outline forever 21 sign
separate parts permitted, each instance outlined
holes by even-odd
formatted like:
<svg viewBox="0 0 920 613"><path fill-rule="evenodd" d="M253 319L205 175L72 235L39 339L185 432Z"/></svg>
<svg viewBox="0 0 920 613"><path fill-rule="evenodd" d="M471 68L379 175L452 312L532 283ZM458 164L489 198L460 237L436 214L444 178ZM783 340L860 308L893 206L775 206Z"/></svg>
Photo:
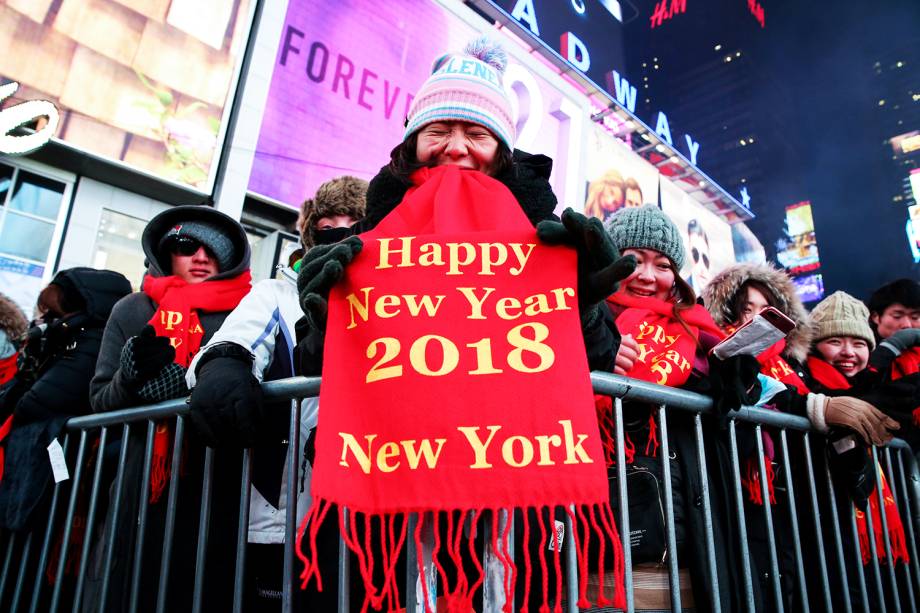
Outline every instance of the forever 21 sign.
<svg viewBox="0 0 920 613"><path fill-rule="evenodd" d="M59 113L52 102L44 100L31 100L0 110L0 154L15 155L26 154L36 150L46 143L55 135L59 122ZM31 134L19 135L11 135L12 131L45 116L47 120L45 125ZM11 96L17 91L19 84L15 82L0 85L0 102Z"/></svg>

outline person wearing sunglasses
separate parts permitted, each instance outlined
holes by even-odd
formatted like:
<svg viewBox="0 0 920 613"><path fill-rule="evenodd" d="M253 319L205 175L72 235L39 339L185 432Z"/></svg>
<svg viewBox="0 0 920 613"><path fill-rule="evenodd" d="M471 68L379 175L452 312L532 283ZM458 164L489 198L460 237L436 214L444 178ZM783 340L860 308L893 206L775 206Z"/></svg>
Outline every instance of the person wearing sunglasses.
<svg viewBox="0 0 920 613"><path fill-rule="evenodd" d="M90 390L92 409L97 412L134 407L186 396L188 392L184 376L191 361L251 288L250 249L245 232L236 220L208 206L175 206L157 215L146 225L141 241L148 267L140 289L117 302L104 330L100 352ZM133 553L133 525L140 500L149 505L147 539L158 539L166 518L167 486L172 478L179 476L179 506L176 517L176 547L170 579L170 608L185 608L191 600L204 448L201 439L188 435L183 446L181 471L171 468L174 419L156 423L149 492L139 491L144 478L143 428L136 429L138 441L130 447L125 466L125 490L118 517L106 516L106 523L117 521L114 554L116 571L109 582L108 610L121 610L130 591L128 571ZM212 585L232 580L233 547L224 536L235 532L235 513L214 513L211 519L211 548L206 581ZM231 508L239 502L239 455L218 450L215 456L213 503L215 508ZM94 564L87 582L86 606L93 606L101 596L102 574ZM160 547L145 547L143 568L159 568ZM155 603L156 581L145 582L141 603ZM103 555L106 531L98 531L95 553ZM215 610L230 610L230 601L213 605Z"/></svg>
<svg viewBox="0 0 920 613"><path fill-rule="evenodd" d="M709 242L707 234L701 224L695 219L691 219L688 224L688 233L689 251L692 259L690 283L697 292L702 292L712 277Z"/></svg>

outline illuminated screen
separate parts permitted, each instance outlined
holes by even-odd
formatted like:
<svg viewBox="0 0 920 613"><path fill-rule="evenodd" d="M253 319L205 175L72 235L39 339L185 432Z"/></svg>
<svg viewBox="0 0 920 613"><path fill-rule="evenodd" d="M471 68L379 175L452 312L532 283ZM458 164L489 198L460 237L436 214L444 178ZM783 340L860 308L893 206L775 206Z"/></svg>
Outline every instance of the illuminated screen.
<svg viewBox="0 0 920 613"><path fill-rule="evenodd" d="M815 231L811 205L807 201L786 207L786 218L788 231L789 235L793 236Z"/></svg>
<svg viewBox="0 0 920 613"><path fill-rule="evenodd" d="M587 156L585 161L587 184L586 198L584 211L586 215L605 219L617 210L626 206L639 206L650 203L657 204L658 198L658 170L619 140L610 135L604 127L594 123L588 134Z"/></svg>
<svg viewBox="0 0 920 613"><path fill-rule="evenodd" d="M447 51L460 51L478 32L459 17L432 0L394 0L383 3L340 0L332 11L327 4L318 2L289 2L249 183L250 191L297 208L322 182L347 173L369 180L388 162L391 149L403 140L405 118L415 92L429 75L433 60ZM509 40L503 43L512 56L504 78L517 118L517 149L551 156L555 162L551 183L561 203L566 202L567 178L566 163L577 164L582 125L577 124L587 114L579 104L522 64L513 54L518 44ZM489 28L489 35L501 40L503 34Z"/></svg>
<svg viewBox="0 0 920 613"><path fill-rule="evenodd" d="M914 262L920 262L920 204L916 204L908 208L909 213L909 217L906 228L910 249Z"/></svg>
<svg viewBox="0 0 920 613"><path fill-rule="evenodd" d="M824 288L822 274L812 274L807 276L792 277L792 281L800 298L804 302L815 302L824 298Z"/></svg>
<svg viewBox="0 0 920 613"><path fill-rule="evenodd" d="M920 204L920 168L915 168L917 169L912 169L909 177L910 181L911 189L915 203Z"/></svg>
<svg viewBox="0 0 920 613"><path fill-rule="evenodd" d="M50 99L62 114L57 138L93 154L127 163L140 169L207 192L213 183L213 163L218 158L219 136L231 86L235 82L238 60L250 28L250 0L130 0L95 0L91 2L0 2L0 82L11 80L22 84L15 96L4 101L4 107L19 104L25 100Z"/></svg>

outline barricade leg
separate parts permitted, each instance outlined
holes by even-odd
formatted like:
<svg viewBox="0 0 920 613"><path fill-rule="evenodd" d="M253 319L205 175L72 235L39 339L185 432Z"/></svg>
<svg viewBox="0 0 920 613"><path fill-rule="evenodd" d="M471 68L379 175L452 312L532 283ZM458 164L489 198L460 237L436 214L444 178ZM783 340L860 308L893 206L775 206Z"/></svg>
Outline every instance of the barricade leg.
<svg viewBox="0 0 920 613"><path fill-rule="evenodd" d="M768 552L772 577L771 576L775 609L781 613L784 609L780 573L776 548L775 534L774 530L767 479L761 427L759 423L755 427L755 439L757 447L757 454L762 498L764 502L763 506L767 537Z"/></svg>
<svg viewBox="0 0 920 613"><path fill-rule="evenodd" d="M250 505L251 471L252 461L251 450L247 448L243 451L240 499L240 507L238 527L236 553L236 561L234 577L234 588L233 609L234 613L242 613L243 604L245 580L246 548L248 537L248 525Z"/></svg>
<svg viewBox="0 0 920 613"><path fill-rule="evenodd" d="M9 572L17 535L16 533L9 531L4 531L6 536L8 537L6 551L2 568L0 572L0 603L3 603L3 597L5 593L5 589L8 582Z"/></svg>
<svg viewBox="0 0 920 613"><path fill-rule="evenodd" d="M810 610L805 575L796 503L786 430L781 428L780 437L782 456L782 463L788 497L790 517L790 523L792 531L798 590L802 609L806 612ZM827 579L824 575L826 571L822 565L822 580L825 584Z"/></svg>
<svg viewBox="0 0 920 613"><path fill-rule="evenodd" d="M171 468L172 474L170 480L168 493L163 545L159 578L159 587L157 595L157 613L166 613L169 593L169 584L172 555L172 549L175 532L176 510L178 502L178 488L180 479L179 470L182 454L185 418L181 415L177 415L176 419L175 434L173 440L173 452L171 462Z"/></svg>
<svg viewBox="0 0 920 613"><path fill-rule="evenodd" d="M620 535L624 559L624 576L627 605L627 613L634 613L634 591L632 577L632 567L629 512L628 507L628 496L626 478L625 439L623 427L623 407L621 398L613 398L616 447L616 466L618 481L618 498L620 513ZM599 572L605 572L602 568Z"/></svg>
<svg viewBox="0 0 920 613"><path fill-rule="evenodd" d="M898 480L893 468L891 460L891 451L887 446L884 450L885 462L889 483L898 513L905 519L902 523L907 524L905 536L908 539L912 539L912 532L911 519L909 514L901 514L902 510L900 502L903 497L899 495L899 491L903 491L898 489ZM911 611L916 611L916 607L915 596L911 580L908 563L900 565L904 572L904 585L907 587L908 599Z"/></svg>
<svg viewBox="0 0 920 613"><path fill-rule="evenodd" d="M283 566L284 580L282 584L282 613L290 613L293 606L294 556L294 550L296 535L296 521L299 516L297 506L297 484L299 483L300 435L301 403L298 399L291 400L288 442L287 477L285 496L286 502L284 556Z"/></svg>
<svg viewBox="0 0 920 613"><path fill-rule="evenodd" d="M681 611L681 605L679 568L677 554L676 534L675 530L673 490L671 476L669 438L667 423L666 406L662 404L658 410L659 425L661 432L661 448L660 457L662 468L665 496L665 508L667 543L668 547L669 579L671 598L671 611ZM718 595L713 595L716 600Z"/></svg>
<svg viewBox="0 0 920 613"><path fill-rule="evenodd" d="M204 453L204 459L202 483L201 505L199 517L198 536L192 606L193 613L200 613L202 608L204 589L204 577L207 561L207 553L210 522L213 480L214 448L206 447Z"/></svg>
<svg viewBox="0 0 920 613"><path fill-rule="evenodd" d="M141 485L138 504L138 518L132 569L131 589L129 609L131 613L137 610L140 596L141 578L143 566L143 554L146 535L148 510L148 499L150 488L150 478L152 463L152 457L156 425L153 420L148 420L148 425Z"/></svg>
<svg viewBox="0 0 920 613"><path fill-rule="evenodd" d="M56 613L59 604L68 554L69 544L78 497L80 484L82 476L87 437L87 430L81 430L77 456L73 475L67 512L64 519L61 546L56 573L56 579L49 609L49 613Z"/></svg>
<svg viewBox="0 0 920 613"><path fill-rule="evenodd" d="M832 613L832 601L830 589L829 578L821 520L821 513L818 500L809 434L805 431L802 436L806 466L807 483L809 487L814 532L817 544L817 552L822 590L826 613ZM830 511L832 522L832 529L835 541L837 556L842 588L845 595L849 593L848 580L844 561L840 527L835 502L831 502ZM851 613L851 608L848 596L844 601L847 613Z"/></svg>
<svg viewBox="0 0 920 613"><path fill-rule="evenodd" d="M899 469L899 478L901 489L904 493L903 500L906 511L905 516L907 519L908 541L909 551L911 559L907 569L908 577L908 583L920 589L920 561L917 557L916 536L916 532L914 526L916 519L912 511L911 493L907 486L907 482L905 478L906 472L904 466L902 455L902 450L897 449L897 462Z"/></svg>
<svg viewBox="0 0 920 613"><path fill-rule="evenodd" d="M112 519L105 537L105 546L100 603L98 610L101 613L105 613L111 574L114 548L123 493L124 477L124 467L126 462L130 438L131 425L126 423L122 430L122 437L114 486L114 494L111 504L111 514Z"/></svg>
<svg viewBox="0 0 920 613"><path fill-rule="evenodd" d="M351 553L341 535L340 534L338 548L339 552L338 561L338 613L349 613L350 607L350 557ZM344 508L340 511L343 515L343 529L347 531L349 528L350 514L348 508Z"/></svg>
<svg viewBox="0 0 920 613"><path fill-rule="evenodd" d="M856 521L855 510L851 502L846 505L855 557L855 563L856 573L860 590L860 596L864 613L871 613L868 597L868 591L865 573L865 568L862 563L862 557L859 542L859 538ZM828 484L831 500L835 503L834 486L829 469L827 469L827 476Z"/></svg>
<svg viewBox="0 0 920 613"><path fill-rule="evenodd" d="M714 596L712 600L714 613L719 613L721 609L721 604L718 574L715 552L715 543L709 485L709 478L706 458L701 415L696 412L694 419L697 457L701 482L707 561L710 578L709 588Z"/></svg>
<svg viewBox="0 0 920 613"><path fill-rule="evenodd" d="M24 588L25 578L31 555L33 535L33 531L29 531L26 537L21 554L20 566L14 591L9 611L12 613L17 613L21 596Z"/></svg>
<svg viewBox="0 0 920 613"><path fill-rule="evenodd" d="M871 457L873 465L873 469L876 473L876 480L878 484L876 492L878 497L880 522L882 527L883 542L885 554L887 562L886 565L888 578L892 596L892 602L894 609L897 613L901 612L900 601L900 596L895 575L895 565L892 555L892 551L886 512L884 511L886 502L884 497L882 484L884 477L878 458L877 447L871 446Z"/></svg>
<svg viewBox="0 0 920 613"><path fill-rule="evenodd" d="M734 488L734 495L737 521L739 529L739 540L745 596L748 613L755 613L752 577L750 563L750 557L744 508L744 501L741 482L741 474L737 440L736 423L735 419L730 419L728 423L731 461L732 467L732 481Z"/></svg>
<svg viewBox="0 0 920 613"><path fill-rule="evenodd" d="M869 545L869 557L879 610L883 613L887 613L887 607L881 575L881 571L879 561L876 554L877 550L877 543L875 539L874 522L874 515L870 505L867 505L865 516L865 522ZM881 480L877 477L877 488L881 489ZM859 547L859 542L857 537L857 550ZM855 523L855 512L854 514L854 525ZM875 457L873 452L872 458ZM874 445L872 449L874 453Z"/></svg>
<svg viewBox="0 0 920 613"><path fill-rule="evenodd" d="M89 507L87 513L82 547L78 569L78 573L72 611L78 613L81 607L82 596L92 539L95 516L98 502L102 471L104 460L104 454L108 429L103 427L100 434L96 460L90 495Z"/></svg>

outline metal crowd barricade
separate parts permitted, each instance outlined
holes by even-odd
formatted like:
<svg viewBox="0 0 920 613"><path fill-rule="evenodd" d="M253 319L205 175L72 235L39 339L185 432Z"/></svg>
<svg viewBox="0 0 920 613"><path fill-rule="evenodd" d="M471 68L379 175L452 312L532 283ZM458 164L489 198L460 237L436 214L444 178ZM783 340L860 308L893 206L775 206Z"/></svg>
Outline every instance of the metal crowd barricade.
<svg viewBox="0 0 920 613"><path fill-rule="evenodd" d="M729 535L740 554L744 610L755 611L755 588L748 531L752 513L762 513L767 537L770 610L783 610L783 603L794 596L797 610L834 610L833 578L842 594L857 593L855 600L842 599L846 611L915 611L920 582L917 538L920 527L920 473L910 448L898 438L883 449L872 448L872 459L886 470L891 491L904 521L910 564L880 564L874 555L869 566L862 566L853 504L841 505L826 463L813 463L814 434L804 417L745 407L727 420L725 436L730 458L730 481L732 514L738 533ZM102 539L102 595L95 610L115 610L108 601L116 525L102 526L106 513L117 518L124 501L125 465L134 431L144 431L144 467L130 568L129 610L168 610L179 479L169 479L163 534L148 534L147 498L156 423L165 419L174 420L172 466L179 466L186 432L187 402L175 401L69 419L62 441L71 477L54 486L41 517L25 533L0 533L0 611L82 611L91 549ZM712 410L709 397L604 373L591 373L595 392L613 397L616 451L618 526L624 552L627 612L635 609L623 422L624 402L640 402L656 407L663 478L670 608L678 612L682 607L675 516L675 493L671 482L669 417L674 411L691 412L694 438L701 489L705 553L714 610L720 611L720 571L717 555L711 479L703 421ZM284 555L282 609L291 612L300 580L294 549L297 522L306 510L296 508L301 475L301 399L318 395L320 378L297 377L263 384L266 400L290 400ZM764 502L770 498L761 432L765 426L779 434L778 454L788 503L754 507L745 503L737 434L741 423L753 428L759 460L760 491ZM207 529L213 516L214 450L205 449L195 559L194 589L187 610L210 610L204 580L209 546ZM403 593L408 611L425 611L416 562L420 556L429 587L429 608L434 611L437 577L434 562L432 521L425 521L421 552L412 538L406 539L407 575ZM233 592L233 611L243 611L251 476L251 452L243 449L233 586L220 586ZM482 562L487 574L478 603L484 611L500 611L505 604L500 553L491 551L489 530L510 531L513 518L504 515L494 518L484 516ZM778 513L788 513L795 579L792 588L782 588L775 520ZM558 597L568 612L577 611L578 589L576 552L569 538L564 546L566 588ZM338 611L348 611L362 603L349 603L350 553L340 538L337 585L323 584L338 591ZM113 431L121 432L117 463L111 483L102 483L105 443ZM796 467L809 491L796 493L789 438L801 444L804 466ZM143 551L158 546L162 552L159 569L142 569ZM814 536L816 565L804 565L802 534ZM140 602L142 582L156 580L156 603ZM891 560L891 546L885 513L881 513L886 560ZM82 530L82 544L59 551L76 530ZM76 527L76 506L85 504L85 523ZM411 516L408 530L413 534L419 518ZM825 522L830 519L830 542L825 542ZM875 550L874 530L869 530L870 547ZM571 519L566 518L566 532L572 533ZM46 577L49 571L56 577L52 583Z"/></svg>

